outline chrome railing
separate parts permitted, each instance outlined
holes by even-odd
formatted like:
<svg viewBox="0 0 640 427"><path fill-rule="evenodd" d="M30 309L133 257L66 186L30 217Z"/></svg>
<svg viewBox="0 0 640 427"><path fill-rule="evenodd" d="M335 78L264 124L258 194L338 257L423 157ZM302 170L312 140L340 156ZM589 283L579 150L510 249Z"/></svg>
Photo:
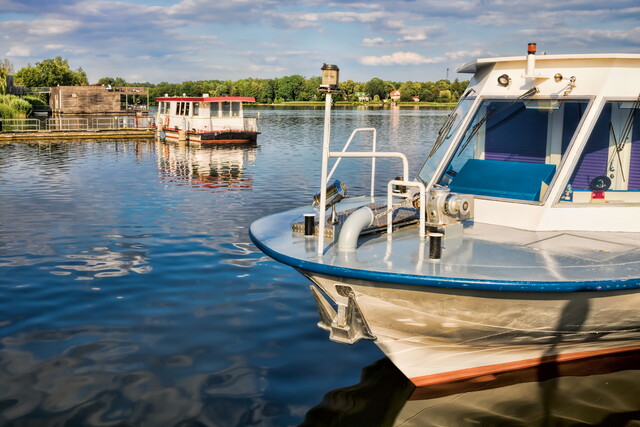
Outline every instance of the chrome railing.
<svg viewBox="0 0 640 427"><path fill-rule="evenodd" d="M392 185L402 185L409 187L417 187L420 193L420 236L424 238L425 215L424 185L409 180L408 176L409 170L407 157L401 152L376 152L376 145L377 131L373 128L361 128L354 130L341 151L335 152L330 151L331 110L332 97L330 92L326 94L325 105L325 115L321 172L321 186L319 196L319 222L317 254L321 257L324 253L324 238L327 203L327 183L337 168L342 158L372 158L371 185L370 193L373 201L375 186L375 158L397 158L402 160L403 174L400 179L393 180L388 184L387 213L388 221L393 210L392 199L394 195L406 198L412 196L408 191L392 194ZM372 151L352 152L347 151L355 135L365 131L372 131ZM330 158L337 158L330 172L328 172L328 163ZM392 232L392 226L387 229Z"/></svg>

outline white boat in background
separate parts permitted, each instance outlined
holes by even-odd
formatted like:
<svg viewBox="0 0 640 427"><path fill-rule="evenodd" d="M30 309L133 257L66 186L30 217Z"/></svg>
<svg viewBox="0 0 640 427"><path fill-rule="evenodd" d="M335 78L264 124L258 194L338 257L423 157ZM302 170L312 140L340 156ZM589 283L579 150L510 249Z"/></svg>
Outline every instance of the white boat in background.
<svg viewBox="0 0 640 427"><path fill-rule="evenodd" d="M160 138L175 141L185 141L205 144L210 143L238 143L255 142L258 134L256 118L245 118L243 112L243 102L256 102L254 97L211 97L205 94L201 97L171 97L167 96L156 98L158 105L158 112L156 118L156 124Z"/></svg>
<svg viewBox="0 0 640 427"><path fill-rule="evenodd" d="M320 191L315 200L320 207L316 213L306 206L262 218L251 224L250 235L257 247L274 259L295 268L310 279L321 318L319 325L337 342L352 343L362 339L373 340L416 386L535 366L553 359L565 360L616 352L636 346L640 337L640 128L640 54L535 55L535 44L530 44L527 56L480 59L460 67L459 72L474 74L459 104L450 115L415 180L408 178L408 162L404 154L376 152L374 131L371 152L349 152L350 139L341 152L329 148L330 97L328 93ZM346 157L372 158L372 194L360 197L346 197L346 186L338 181L328 186L340 159ZM375 159L383 157L402 158L401 178L388 181L386 196L374 197ZM329 159L336 159L333 170L328 174Z"/></svg>

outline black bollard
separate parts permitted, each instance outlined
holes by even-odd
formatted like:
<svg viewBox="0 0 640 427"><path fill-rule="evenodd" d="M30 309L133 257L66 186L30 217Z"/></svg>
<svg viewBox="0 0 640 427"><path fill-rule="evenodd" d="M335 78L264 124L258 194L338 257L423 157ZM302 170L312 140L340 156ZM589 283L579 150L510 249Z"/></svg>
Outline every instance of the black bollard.
<svg viewBox="0 0 640 427"><path fill-rule="evenodd" d="M442 243L443 233L429 233L429 258L433 260L440 260L442 253Z"/></svg>
<svg viewBox="0 0 640 427"><path fill-rule="evenodd" d="M304 232L305 236L313 236L315 233L315 214L311 213L307 214L304 214Z"/></svg>

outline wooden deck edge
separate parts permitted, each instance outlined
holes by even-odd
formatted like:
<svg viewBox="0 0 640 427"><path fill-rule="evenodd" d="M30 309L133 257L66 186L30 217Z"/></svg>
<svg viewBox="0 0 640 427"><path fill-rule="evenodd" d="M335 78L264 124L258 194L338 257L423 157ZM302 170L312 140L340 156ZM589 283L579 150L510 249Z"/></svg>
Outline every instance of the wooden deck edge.
<svg viewBox="0 0 640 427"><path fill-rule="evenodd" d="M44 131L22 131L0 132L0 142L14 142L40 140L49 140L54 139L58 140L69 139L100 139L111 138L134 137L151 139L155 138L156 133L154 129L124 129L122 130L89 130L67 131L48 130Z"/></svg>

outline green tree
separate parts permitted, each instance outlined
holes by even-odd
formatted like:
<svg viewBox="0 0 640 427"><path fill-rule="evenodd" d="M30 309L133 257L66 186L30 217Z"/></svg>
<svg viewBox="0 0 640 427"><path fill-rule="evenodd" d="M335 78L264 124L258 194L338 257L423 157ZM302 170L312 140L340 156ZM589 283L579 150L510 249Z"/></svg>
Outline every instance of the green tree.
<svg viewBox="0 0 640 427"><path fill-rule="evenodd" d="M74 71L69 68L68 61L59 56L53 59L46 59L38 63L34 66L29 65L21 69L15 74L16 82L29 87L37 87L63 85L75 85L88 84L86 73L80 68Z"/></svg>
<svg viewBox="0 0 640 427"><path fill-rule="evenodd" d="M383 99L387 98L389 92L387 92L387 86L384 81L379 78L375 77L366 83L365 88L366 93L373 98L377 95L379 99Z"/></svg>
<svg viewBox="0 0 640 427"><path fill-rule="evenodd" d="M104 77L100 79L99 79L97 83L104 86L121 87L126 86L128 85L125 79L118 77L112 78L114 77Z"/></svg>
<svg viewBox="0 0 640 427"><path fill-rule="evenodd" d="M319 75L308 79L304 81L302 89L299 95L299 100L314 101L320 99L320 93L318 90L319 86L321 85L322 79Z"/></svg>
<svg viewBox="0 0 640 427"><path fill-rule="evenodd" d="M299 75L292 75L290 76L285 76L276 80L275 88L275 92L276 98L280 98L286 101L302 100L300 96L302 92L304 86L305 80L303 76Z"/></svg>
<svg viewBox="0 0 640 427"><path fill-rule="evenodd" d="M401 98L399 99L403 102L409 102L413 101L413 97L416 96L420 97L421 93L421 83L415 83L411 81L407 81L407 82L400 84L399 89L401 93Z"/></svg>
<svg viewBox="0 0 640 427"><path fill-rule="evenodd" d="M339 87L342 92L347 98L348 99L352 101L357 101L356 96L355 98L356 88L356 84L357 83L352 80L347 80L343 82L339 82Z"/></svg>

